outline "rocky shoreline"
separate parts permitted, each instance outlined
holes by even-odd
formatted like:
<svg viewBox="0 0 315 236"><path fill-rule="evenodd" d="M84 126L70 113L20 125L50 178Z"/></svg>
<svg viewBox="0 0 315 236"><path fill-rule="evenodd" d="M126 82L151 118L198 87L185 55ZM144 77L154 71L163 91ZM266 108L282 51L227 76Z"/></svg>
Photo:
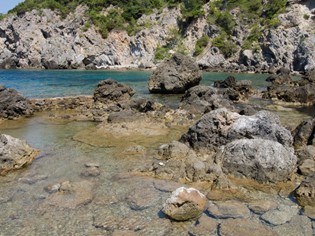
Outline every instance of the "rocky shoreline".
<svg viewBox="0 0 315 236"><path fill-rule="evenodd" d="M194 235L252 235L253 230L258 235L314 235L314 211L315 204L313 183L315 167L314 131L315 123L313 119L302 123L292 132L284 127L275 114L253 106L244 102L257 93L250 83L240 83L230 76L225 81L216 81L216 87L195 85L188 88L179 78L179 84L184 87L185 92L177 109L170 108L151 100L142 98L134 98L135 90L109 78L99 83L92 96L34 99L19 99L19 94L3 87L1 91L7 99L7 104L0 116L5 119L16 119L45 111L50 120L85 121L98 121L97 127L77 133L72 139L96 147L118 147L119 155L134 156L143 156L148 160L144 163L132 168L126 177L117 178L122 182L126 181L130 185L139 178L143 183L137 194L124 198L130 208L130 219L148 209L157 211L162 210L164 215L155 220L165 228L162 235L175 235L179 232ZM45 187L46 195L41 207L58 207L75 210L83 206L93 205L97 179L102 173L100 165L96 163L86 163L79 182L73 181L61 181ZM146 230L157 230L153 224L149 223L137 229L132 225L126 226L111 214L105 216L93 215L93 226L107 235L123 235L127 233L131 235L145 234ZM287 75L282 70L271 79L274 87L280 79ZM156 147L157 143L166 136L174 140ZM315 104L311 95L308 101L302 100L305 105ZM305 80L312 84L314 74L312 72ZM186 73L186 69L181 68L175 78ZM30 182L37 181L35 177L22 181ZM202 191L186 188L177 188L183 186L193 187ZM34 159L34 155L21 155L25 158L30 157ZM12 163L12 168L24 167ZM299 205L289 199L294 196ZM139 193L145 188L146 197ZM293 89L300 84L292 84ZM159 197L162 193L163 205ZM181 229L179 221L184 221ZM19 101L23 101L23 106L19 105ZM1 171L4 162L0 162ZM142 145L145 139L147 146ZM179 89L174 85L175 92ZM165 73L170 70L165 67ZM159 80L159 84L165 84ZM3 173L11 171L7 169Z"/></svg>

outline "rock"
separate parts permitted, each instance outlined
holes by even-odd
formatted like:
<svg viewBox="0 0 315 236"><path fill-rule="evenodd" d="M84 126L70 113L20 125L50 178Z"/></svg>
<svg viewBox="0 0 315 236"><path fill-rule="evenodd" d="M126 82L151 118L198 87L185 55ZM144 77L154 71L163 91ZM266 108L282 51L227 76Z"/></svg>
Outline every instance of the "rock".
<svg viewBox="0 0 315 236"><path fill-rule="evenodd" d="M298 168L300 172L300 173L305 176L307 176L313 172L315 172L315 161L310 159L307 159L303 161L301 165L300 164Z"/></svg>
<svg viewBox="0 0 315 236"><path fill-rule="evenodd" d="M20 140L18 139L5 134L0 134L0 176L6 175L10 171L19 169L32 163L33 160L38 156L39 152L39 151L29 146L26 142L27 141Z"/></svg>
<svg viewBox="0 0 315 236"><path fill-rule="evenodd" d="M50 205L62 208L74 209L80 206L88 204L92 201L93 197L93 192L94 184L91 182L84 180L83 181L75 182L71 182L67 181L60 183L59 183L52 185L55 190L56 188L56 191L50 191L51 194L49 195L44 203Z"/></svg>
<svg viewBox="0 0 315 236"><path fill-rule="evenodd" d="M225 80L221 81L215 81L214 83L214 87L221 88L234 88L237 84L236 78L232 76L228 76Z"/></svg>
<svg viewBox="0 0 315 236"><path fill-rule="evenodd" d="M276 232L280 235L293 236L312 236L313 234L312 224L311 220L307 217L306 216L296 215L297 216L293 216L290 222L277 226L273 228L275 232Z"/></svg>
<svg viewBox="0 0 315 236"><path fill-rule="evenodd" d="M209 150L216 150L221 146L238 139L244 138L253 139L258 138L272 140L278 142L286 147L292 147L293 138L292 137L290 131L281 126L278 117L271 113L266 111L261 111L252 116L242 116L234 112L231 112L224 108L221 108L205 114L196 124L189 128L188 132L181 137L180 141L185 143L196 150L200 150L204 149Z"/></svg>
<svg viewBox="0 0 315 236"><path fill-rule="evenodd" d="M295 148L298 148L307 145L312 145L314 142L315 124L315 119L309 119L311 120L304 121L298 125L294 131L293 130L292 134L294 138L294 144Z"/></svg>
<svg viewBox="0 0 315 236"><path fill-rule="evenodd" d="M208 203L208 201L206 197L196 189L182 187L177 189L172 193L171 197L167 199L163 207L162 211L172 219L179 221L183 221L196 218L201 215L206 208Z"/></svg>
<svg viewBox="0 0 315 236"><path fill-rule="evenodd" d="M173 94L184 93L188 89L194 86L198 85L202 77L201 71L199 69L198 65L190 58L180 54L174 54L171 59L169 59L160 64L150 77L149 84L149 89L150 93L159 93L166 94L164 93Z"/></svg>
<svg viewBox="0 0 315 236"><path fill-rule="evenodd" d="M252 236L254 232L255 236L277 236L277 233L268 228L262 224L248 219L230 219L225 221L224 221L220 224L219 231L219 235L224 236L233 236L237 235L248 236Z"/></svg>
<svg viewBox="0 0 315 236"><path fill-rule="evenodd" d="M140 186L136 186L126 197L126 201L128 205L132 210L137 211L141 211L155 206L160 204L161 200L161 198L156 189L151 186L142 185Z"/></svg>
<svg viewBox="0 0 315 236"><path fill-rule="evenodd" d="M311 160L315 160L315 146L309 145L305 145L307 146L301 146L303 147L297 150L296 149L296 154L298 158L298 164L301 165L304 161L309 159Z"/></svg>
<svg viewBox="0 0 315 236"><path fill-rule="evenodd" d="M295 171L297 159L292 150L286 148L278 142L256 138L257 139L242 139L231 142L222 148L222 153L217 154L220 161L221 159L223 172L227 174L231 174L237 177L243 177L253 179L259 182L272 182L285 181L289 179Z"/></svg>
<svg viewBox="0 0 315 236"><path fill-rule="evenodd" d="M213 235L217 235L218 227L218 222L205 214L202 214L202 215L197 221L193 227L189 230L190 235L200 236Z"/></svg>
<svg viewBox="0 0 315 236"><path fill-rule="evenodd" d="M313 220L315 219L315 207L307 206L306 207L305 205L303 214Z"/></svg>
<svg viewBox="0 0 315 236"><path fill-rule="evenodd" d="M107 103L111 103L112 102L117 103L125 101L130 99L135 93L133 89L126 85L121 84L116 81L111 79L100 81L96 88L94 92L94 97L93 97L95 102Z"/></svg>
<svg viewBox="0 0 315 236"><path fill-rule="evenodd" d="M249 218L250 216L250 212L248 208L242 203L235 201L227 201L223 202L215 202L209 206L207 210L209 214L215 218L221 219L236 218Z"/></svg>
<svg viewBox="0 0 315 236"><path fill-rule="evenodd" d="M293 217L298 215L299 209L297 206L284 205L280 205L277 209L269 211L265 213L261 216L261 219L268 223L276 226L277 225L281 225L290 221Z"/></svg>
<svg viewBox="0 0 315 236"><path fill-rule="evenodd" d="M95 177L99 176L101 172L100 173L99 167L93 166L89 166L91 167L86 167L86 168L81 174L81 176L86 177Z"/></svg>
<svg viewBox="0 0 315 236"><path fill-rule="evenodd" d="M231 108L232 106L231 102L220 94L218 90L210 86L203 86L199 85L191 88L186 91L184 95L181 99L180 108L188 110L194 113L198 113L203 114L216 109L224 107Z"/></svg>
<svg viewBox="0 0 315 236"><path fill-rule="evenodd" d="M29 100L24 97L17 92L16 90L12 89L6 88L0 85L0 118L10 119L14 119L23 116L29 116L33 114L33 111L31 106Z"/></svg>
<svg viewBox="0 0 315 236"><path fill-rule="evenodd" d="M309 174L301 183L295 191L294 194L298 202L301 206L310 206L315 207L315 172Z"/></svg>
<svg viewBox="0 0 315 236"><path fill-rule="evenodd" d="M168 160L173 158L184 159L184 157L188 156L192 157L196 157L196 155L193 150L192 151L189 147L182 143L177 141L174 141L169 144L164 144L159 147L158 155L164 160Z"/></svg>
<svg viewBox="0 0 315 236"><path fill-rule="evenodd" d="M113 112L109 114L107 119L108 123L116 123L129 122L133 122L141 118L141 114L138 113L134 111L130 110L122 110L124 111Z"/></svg>
<svg viewBox="0 0 315 236"><path fill-rule="evenodd" d="M263 214L268 211L273 210L275 210L278 206L278 205L275 201L267 200L260 200L258 201L257 201L249 203L249 206L248 206L250 210L257 214Z"/></svg>

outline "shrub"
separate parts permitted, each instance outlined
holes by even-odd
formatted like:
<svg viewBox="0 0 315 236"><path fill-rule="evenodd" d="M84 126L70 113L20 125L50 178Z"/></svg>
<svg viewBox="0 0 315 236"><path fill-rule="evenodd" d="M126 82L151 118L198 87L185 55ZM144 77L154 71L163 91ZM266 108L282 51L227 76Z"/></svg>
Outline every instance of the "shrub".
<svg viewBox="0 0 315 236"><path fill-rule="evenodd" d="M227 38L226 35L227 34L222 34L217 37L213 39L212 44L214 46L218 48L224 56L226 58L228 58L235 54L237 51L237 47L233 42L233 41Z"/></svg>
<svg viewBox="0 0 315 236"><path fill-rule="evenodd" d="M155 52L155 60L162 60L166 58L168 58L172 55L169 52L170 49L166 46L162 46L158 45Z"/></svg>
<svg viewBox="0 0 315 236"><path fill-rule="evenodd" d="M200 55L203 51L206 46L207 48L207 46L209 42L209 37L206 35L203 36L197 40L195 47L194 57L195 56L196 56Z"/></svg>
<svg viewBox="0 0 315 236"><path fill-rule="evenodd" d="M233 18L229 12L226 11L219 14L216 20L216 23L221 27L222 27L227 34L232 34L233 30L234 29L236 24Z"/></svg>

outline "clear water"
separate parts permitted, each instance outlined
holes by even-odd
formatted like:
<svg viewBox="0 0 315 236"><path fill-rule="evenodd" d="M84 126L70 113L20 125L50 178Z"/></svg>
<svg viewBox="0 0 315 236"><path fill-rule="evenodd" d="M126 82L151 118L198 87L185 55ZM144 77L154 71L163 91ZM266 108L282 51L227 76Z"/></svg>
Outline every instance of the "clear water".
<svg viewBox="0 0 315 236"><path fill-rule="evenodd" d="M160 211L164 201L179 184L145 177L138 177L130 175L129 171L150 163L153 156L150 150L146 154L140 153L131 153L126 150L135 143L127 143L122 147L97 147L76 141L73 137L84 130L92 129L97 125L92 122L70 122L51 120L47 118L49 114L41 113L31 118L14 121L7 121L0 123L0 133L5 133L18 138L26 139L29 144L41 151L40 156L28 167L12 173L5 177L0 177L0 236L15 235L110 235L115 231L120 230L121 235L128 235L128 230L140 235L188 235L188 227L192 226L194 222L179 223L171 222L162 215ZM1 70L0 75L0 84L16 89L28 97L49 97L88 94L92 94L93 89L99 81L110 77L134 87L140 95L151 96L147 91L147 82L150 72L137 72L133 71L123 72L99 71L29 71ZM93 186L92 190L81 185L83 196L91 194L92 202L73 208L66 207L67 198L55 204L51 196L43 189L49 185L58 183L68 181L73 183L87 181ZM96 163L100 165L100 176L86 178L80 174L85 171L84 163ZM252 75L236 74L237 79L250 79L257 87L264 86L265 75ZM209 85L214 81L224 79L229 75L225 73L205 73L202 83ZM153 96L165 102L174 101L172 96ZM156 143L167 143L175 138L171 135L167 137L163 137ZM156 145L142 143L143 146L156 148Z"/></svg>
<svg viewBox="0 0 315 236"><path fill-rule="evenodd" d="M139 94L147 96L156 96L154 95L149 95L147 88L148 80L152 72L148 71L129 71L125 72L117 71L87 71L53 70L0 70L0 84L18 90L20 93L29 98L58 97L76 95L91 95L99 81L110 78L126 84L134 88L137 92ZM265 79L269 76L262 74L240 74L218 73L204 73L201 84L206 85L212 85L215 80L224 80L227 76L232 75L241 80L251 80L254 86L259 88L266 87Z"/></svg>

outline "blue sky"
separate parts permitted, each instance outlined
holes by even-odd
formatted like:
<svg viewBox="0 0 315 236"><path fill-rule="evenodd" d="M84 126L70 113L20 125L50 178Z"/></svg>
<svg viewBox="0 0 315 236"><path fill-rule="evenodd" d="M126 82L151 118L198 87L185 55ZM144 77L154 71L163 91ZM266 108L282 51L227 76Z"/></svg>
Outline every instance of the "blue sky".
<svg viewBox="0 0 315 236"><path fill-rule="evenodd" d="M0 13L6 13L13 8L19 3L25 1L23 0L0 0Z"/></svg>

